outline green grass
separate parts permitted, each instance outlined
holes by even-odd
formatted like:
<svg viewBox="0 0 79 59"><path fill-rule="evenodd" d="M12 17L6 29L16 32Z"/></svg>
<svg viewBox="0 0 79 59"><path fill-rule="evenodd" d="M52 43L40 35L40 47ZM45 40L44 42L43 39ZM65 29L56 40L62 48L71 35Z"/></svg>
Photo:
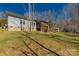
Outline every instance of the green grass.
<svg viewBox="0 0 79 59"><path fill-rule="evenodd" d="M20 50L20 49L24 50L28 50L25 46L23 42L22 41L22 40L26 40L26 41L29 45L31 43L33 45L36 43L31 42L29 38L26 36L29 36L37 41L50 49L60 54L61 55L79 55L79 37L77 36L74 37L74 34L68 33L50 33L36 32L29 33L29 32L14 31L10 31L0 30L0 55L23 55L21 51ZM36 47L34 46L30 46L34 49L35 49L35 51L40 55L44 55L45 54L40 54L40 52L38 53L37 49L34 48Z"/></svg>

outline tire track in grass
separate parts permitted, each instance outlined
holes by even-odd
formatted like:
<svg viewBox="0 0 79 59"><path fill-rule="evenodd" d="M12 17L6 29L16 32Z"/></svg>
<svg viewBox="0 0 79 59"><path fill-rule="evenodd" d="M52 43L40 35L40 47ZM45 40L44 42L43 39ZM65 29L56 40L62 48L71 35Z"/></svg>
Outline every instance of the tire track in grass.
<svg viewBox="0 0 79 59"><path fill-rule="evenodd" d="M22 34L22 35L27 37L31 40L33 41L40 46L45 49L58 56L59 56L61 55L51 50L38 42L34 39L29 36L30 33L26 32L26 36L25 34Z"/></svg>

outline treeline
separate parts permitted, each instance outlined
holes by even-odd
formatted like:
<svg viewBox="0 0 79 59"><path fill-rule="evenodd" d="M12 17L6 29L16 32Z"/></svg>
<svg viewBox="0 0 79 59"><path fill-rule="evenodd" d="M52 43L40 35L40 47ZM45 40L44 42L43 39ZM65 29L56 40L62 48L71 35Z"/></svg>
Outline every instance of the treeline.
<svg viewBox="0 0 79 59"><path fill-rule="evenodd" d="M61 32L72 32L73 33L79 34L79 4L78 3L71 3L66 5L66 6L64 6L62 10L60 10L59 14L57 14L57 12L53 10L50 9L50 10L47 11L43 11L43 12L37 12L37 11L33 11L33 13L31 13L31 18L36 20L44 20L44 21L47 21L51 29L51 31L54 31L55 30L55 28L58 28L57 30ZM25 13L25 16L29 19L28 16L30 15ZM56 15L58 15L56 16ZM34 14L33 14L34 13ZM55 21L56 20L56 21Z"/></svg>
<svg viewBox="0 0 79 59"><path fill-rule="evenodd" d="M50 30L52 33L54 30L54 18L53 13L55 12L49 9L48 11L38 12L37 11L31 12L30 16L31 14L30 18L31 16L31 20L44 21L48 23ZM23 15L28 18L26 19L29 19L29 15L30 14L26 13ZM34 14L33 15L33 13L34 13Z"/></svg>
<svg viewBox="0 0 79 59"><path fill-rule="evenodd" d="M60 15L58 17L58 23L57 24L60 30L61 31L66 32L70 32L74 33L79 34L79 4L69 4L63 8L64 9L60 11Z"/></svg>
<svg viewBox="0 0 79 59"><path fill-rule="evenodd" d="M3 28L4 28L5 24L7 24L7 20L3 19L0 19L0 27Z"/></svg>

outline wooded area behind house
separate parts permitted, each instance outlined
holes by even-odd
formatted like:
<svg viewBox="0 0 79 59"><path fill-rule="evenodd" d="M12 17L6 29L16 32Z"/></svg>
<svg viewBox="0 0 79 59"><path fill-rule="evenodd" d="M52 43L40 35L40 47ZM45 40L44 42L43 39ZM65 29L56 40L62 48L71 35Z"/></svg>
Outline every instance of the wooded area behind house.
<svg viewBox="0 0 79 59"><path fill-rule="evenodd" d="M35 12L33 16L34 16L34 19L38 20L42 20L48 22L50 28L51 27L50 31L54 32L55 31L59 32L57 31L64 32L70 32L74 33L79 34L79 4L71 3L73 4L69 4L63 7L62 10L59 11L59 13L55 19L55 17L56 11L50 9L46 12L39 12L33 11ZM25 14L25 15L28 19L28 15L27 17L28 14Z"/></svg>
<svg viewBox="0 0 79 59"><path fill-rule="evenodd" d="M41 13L36 13L38 14L37 17L38 20L44 20L44 21L47 21L49 23L49 27L51 27L51 30L50 31L52 30L52 31L55 31L56 30L56 27L60 32L72 32L73 33L79 34L79 4L75 4L74 2L73 4L68 4L68 5L64 6L64 8L62 10L60 10L58 15L57 18L55 19L54 14L56 14L56 12L55 11L49 10L48 12L41 12ZM56 21L55 21L56 20Z"/></svg>
<svg viewBox="0 0 79 59"><path fill-rule="evenodd" d="M60 14L58 18L59 18L58 24L60 28L60 31L68 32L72 32L78 34L79 34L79 4L69 4L69 5L64 7L61 13L61 16Z"/></svg>

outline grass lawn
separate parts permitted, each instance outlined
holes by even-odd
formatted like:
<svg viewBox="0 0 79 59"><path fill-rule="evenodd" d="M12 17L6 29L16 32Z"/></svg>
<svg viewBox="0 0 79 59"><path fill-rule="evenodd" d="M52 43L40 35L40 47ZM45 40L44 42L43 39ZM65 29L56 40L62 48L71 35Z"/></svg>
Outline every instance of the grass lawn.
<svg viewBox="0 0 79 59"><path fill-rule="evenodd" d="M32 49L34 49L34 51L38 53L40 55L45 55L45 53L49 53L50 52L46 52L40 51L40 49L44 50L43 49L39 47L40 48L35 47L38 46L27 37L28 36L29 36L37 41L46 47L47 47L53 51L54 51L59 54L62 55L79 55L79 37L78 36L76 37L72 36L74 35L70 33L47 33L37 32L33 32L29 34L28 33L30 32L26 33L28 32L24 32L16 31L18 32L14 31L10 31L0 30L0 55L14 55L12 56L16 55L14 56L19 55L24 55L21 51L21 50L25 50L29 52L26 53L31 53L28 49L24 44L22 41L23 40L25 40Z"/></svg>

